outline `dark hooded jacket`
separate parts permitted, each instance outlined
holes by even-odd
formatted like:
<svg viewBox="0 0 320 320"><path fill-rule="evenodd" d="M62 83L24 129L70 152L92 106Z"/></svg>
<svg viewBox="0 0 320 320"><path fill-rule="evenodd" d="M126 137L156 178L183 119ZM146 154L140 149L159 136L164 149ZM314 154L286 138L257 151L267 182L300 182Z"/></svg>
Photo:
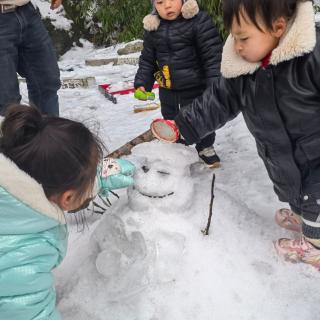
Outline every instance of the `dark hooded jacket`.
<svg viewBox="0 0 320 320"><path fill-rule="evenodd" d="M140 57L139 68L136 75L134 84L135 88L144 86L147 91L151 91L155 78L156 72L156 78L160 77L164 88L175 90L184 90L195 87L206 87L212 82L214 78L220 75L220 67L222 47L222 42L218 32L214 26L211 17L205 12L199 10L196 1L192 0L188 0L182 7L183 11L182 15L175 20L171 21L162 19L157 16L148 15L144 20L144 26L145 30L144 39L144 48ZM157 19L156 27L150 23L146 18ZM196 5L191 8L188 7L189 12L185 12L187 7L192 2Z"/></svg>
<svg viewBox="0 0 320 320"><path fill-rule="evenodd" d="M272 52L269 65L263 69L260 63L249 63L235 53L232 36L228 38L223 51L221 72L223 76L215 81L211 87L207 89L203 95L181 111L175 120L184 138L191 144L199 141L205 136L219 128L242 112L245 121L256 142L258 153L265 165L279 199L288 202L294 206L301 207L301 203L307 206L308 201L315 201L320 198L320 30L315 29L314 20L314 14L311 1L298 4L297 13L294 20L282 38L278 46Z"/></svg>

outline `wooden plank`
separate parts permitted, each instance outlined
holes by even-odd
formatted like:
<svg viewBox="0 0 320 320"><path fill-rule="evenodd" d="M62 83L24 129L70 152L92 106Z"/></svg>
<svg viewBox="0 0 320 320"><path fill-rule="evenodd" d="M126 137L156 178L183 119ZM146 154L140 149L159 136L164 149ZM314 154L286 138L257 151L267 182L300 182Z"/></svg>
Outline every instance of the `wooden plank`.
<svg viewBox="0 0 320 320"><path fill-rule="evenodd" d="M138 105L133 105L134 113L137 113L142 112L155 110L160 108L160 103L153 102L151 103L144 104Z"/></svg>

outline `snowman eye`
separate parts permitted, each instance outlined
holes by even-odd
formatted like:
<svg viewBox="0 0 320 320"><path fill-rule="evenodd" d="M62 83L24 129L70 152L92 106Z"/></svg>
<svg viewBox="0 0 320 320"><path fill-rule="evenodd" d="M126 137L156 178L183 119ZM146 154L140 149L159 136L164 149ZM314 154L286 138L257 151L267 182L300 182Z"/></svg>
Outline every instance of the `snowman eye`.
<svg viewBox="0 0 320 320"><path fill-rule="evenodd" d="M170 173L163 171L157 171L159 174L164 175L169 175Z"/></svg>

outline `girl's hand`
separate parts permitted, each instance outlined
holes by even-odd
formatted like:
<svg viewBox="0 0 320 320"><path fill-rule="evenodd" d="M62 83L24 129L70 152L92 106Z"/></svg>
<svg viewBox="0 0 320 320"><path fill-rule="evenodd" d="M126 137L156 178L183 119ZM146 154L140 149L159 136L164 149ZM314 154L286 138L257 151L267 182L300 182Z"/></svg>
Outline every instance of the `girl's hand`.
<svg viewBox="0 0 320 320"><path fill-rule="evenodd" d="M53 10L56 9L61 5L62 1L63 0L51 0L51 4L50 8Z"/></svg>
<svg viewBox="0 0 320 320"><path fill-rule="evenodd" d="M134 181L132 176L133 176L135 170L135 166L130 162L126 160L122 159L105 158L102 165L98 179L99 181L99 193L104 196L108 196L108 191L115 189L125 188L133 184Z"/></svg>

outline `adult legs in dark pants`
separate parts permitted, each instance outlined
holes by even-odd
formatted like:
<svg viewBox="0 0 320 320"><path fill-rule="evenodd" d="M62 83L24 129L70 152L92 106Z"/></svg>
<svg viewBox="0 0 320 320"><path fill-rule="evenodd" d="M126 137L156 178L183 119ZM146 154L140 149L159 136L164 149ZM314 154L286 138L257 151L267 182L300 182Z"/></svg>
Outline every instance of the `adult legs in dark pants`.
<svg viewBox="0 0 320 320"><path fill-rule="evenodd" d="M60 76L55 53L51 40L42 22L39 14L32 4L28 3L12 12L4 13L0 13L0 68L1 72L0 91L0 114L4 114L7 107L9 104L20 102L21 98L16 72L26 78L30 103L39 108L43 113L53 115L59 115L59 111L57 91L60 87Z"/></svg>

